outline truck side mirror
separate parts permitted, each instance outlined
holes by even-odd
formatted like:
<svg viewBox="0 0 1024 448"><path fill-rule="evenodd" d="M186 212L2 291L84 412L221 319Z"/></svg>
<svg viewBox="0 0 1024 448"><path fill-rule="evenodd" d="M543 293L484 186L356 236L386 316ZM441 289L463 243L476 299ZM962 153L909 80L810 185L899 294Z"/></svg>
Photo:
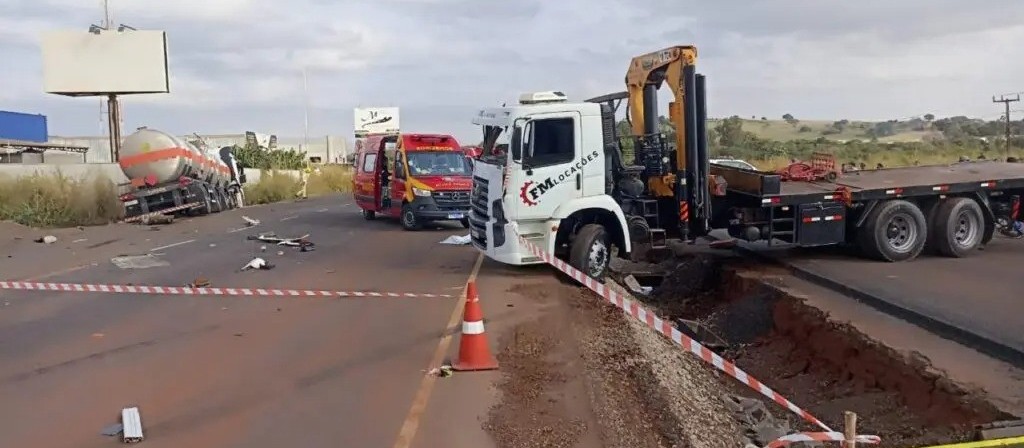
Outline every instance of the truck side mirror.
<svg viewBox="0 0 1024 448"><path fill-rule="evenodd" d="M512 135L510 141L510 148L512 152L512 161L521 161L522 155L522 128L518 126L514 126Z"/></svg>

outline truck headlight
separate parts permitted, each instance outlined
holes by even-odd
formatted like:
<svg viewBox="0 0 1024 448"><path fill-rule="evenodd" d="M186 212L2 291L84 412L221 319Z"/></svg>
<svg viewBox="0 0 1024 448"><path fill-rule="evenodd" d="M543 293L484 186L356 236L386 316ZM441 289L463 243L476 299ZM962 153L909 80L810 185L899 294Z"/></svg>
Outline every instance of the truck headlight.
<svg viewBox="0 0 1024 448"><path fill-rule="evenodd" d="M413 187L412 190L415 196L428 197L432 196L431 195L431 191L429 190Z"/></svg>

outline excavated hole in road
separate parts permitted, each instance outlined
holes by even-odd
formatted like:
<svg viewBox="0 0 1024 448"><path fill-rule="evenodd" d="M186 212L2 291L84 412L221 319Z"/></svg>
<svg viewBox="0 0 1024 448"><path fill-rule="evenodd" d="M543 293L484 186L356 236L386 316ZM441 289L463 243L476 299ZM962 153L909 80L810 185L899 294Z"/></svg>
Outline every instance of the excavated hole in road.
<svg viewBox="0 0 1024 448"><path fill-rule="evenodd" d="M843 410L858 413L860 433L880 435L884 446L918 446L971 440L974 425L1012 418L986 401L978 392L965 390L931 367L921 355L904 355L870 338L848 324L831 321L826 313L750 274L750 262L731 256L696 254L661 261L655 265L665 270L662 274L652 273L649 264L637 278L638 283L657 286L650 295L641 299L692 337L709 342L708 346L750 374L837 430L843 427ZM813 431L819 430L789 414L775 403L762 399L774 416L788 419L793 428ZM728 393L755 398L761 397L733 379L724 379Z"/></svg>

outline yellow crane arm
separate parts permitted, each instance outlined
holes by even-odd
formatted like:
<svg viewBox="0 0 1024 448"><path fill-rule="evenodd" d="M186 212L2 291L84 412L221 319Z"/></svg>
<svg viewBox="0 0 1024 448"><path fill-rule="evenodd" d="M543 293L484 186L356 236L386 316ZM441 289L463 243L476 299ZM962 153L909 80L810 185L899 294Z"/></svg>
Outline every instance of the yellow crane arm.
<svg viewBox="0 0 1024 448"><path fill-rule="evenodd" d="M685 141L687 131L682 108L684 91L682 83L684 66L696 64L697 50L695 46L675 46L635 57L631 60L626 76L628 100L633 135L642 135L658 131L657 99L655 95L645 95L645 87L656 91L664 81L675 96L669 107L669 119L675 128L675 169L686 170Z"/></svg>

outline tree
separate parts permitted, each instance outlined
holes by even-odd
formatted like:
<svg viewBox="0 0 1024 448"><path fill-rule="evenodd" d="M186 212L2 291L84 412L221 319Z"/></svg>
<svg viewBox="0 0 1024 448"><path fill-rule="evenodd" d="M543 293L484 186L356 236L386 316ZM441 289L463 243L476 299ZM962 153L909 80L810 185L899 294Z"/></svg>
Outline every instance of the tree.
<svg viewBox="0 0 1024 448"><path fill-rule="evenodd" d="M807 133L812 131L812 129L810 126L804 125L799 128L799 132L802 133Z"/></svg>
<svg viewBox="0 0 1024 448"><path fill-rule="evenodd" d="M719 143L723 146L727 147L736 146L742 146L746 139L746 135L742 128L742 119L735 115L723 120L716 129L719 136Z"/></svg>
<svg viewBox="0 0 1024 448"><path fill-rule="evenodd" d="M783 119L789 124L793 126L796 126L799 122L792 114L786 113L788 114L783 115Z"/></svg>
<svg viewBox="0 0 1024 448"><path fill-rule="evenodd" d="M933 121L935 119L935 115L930 113L923 115L924 120L928 121L929 122Z"/></svg>

